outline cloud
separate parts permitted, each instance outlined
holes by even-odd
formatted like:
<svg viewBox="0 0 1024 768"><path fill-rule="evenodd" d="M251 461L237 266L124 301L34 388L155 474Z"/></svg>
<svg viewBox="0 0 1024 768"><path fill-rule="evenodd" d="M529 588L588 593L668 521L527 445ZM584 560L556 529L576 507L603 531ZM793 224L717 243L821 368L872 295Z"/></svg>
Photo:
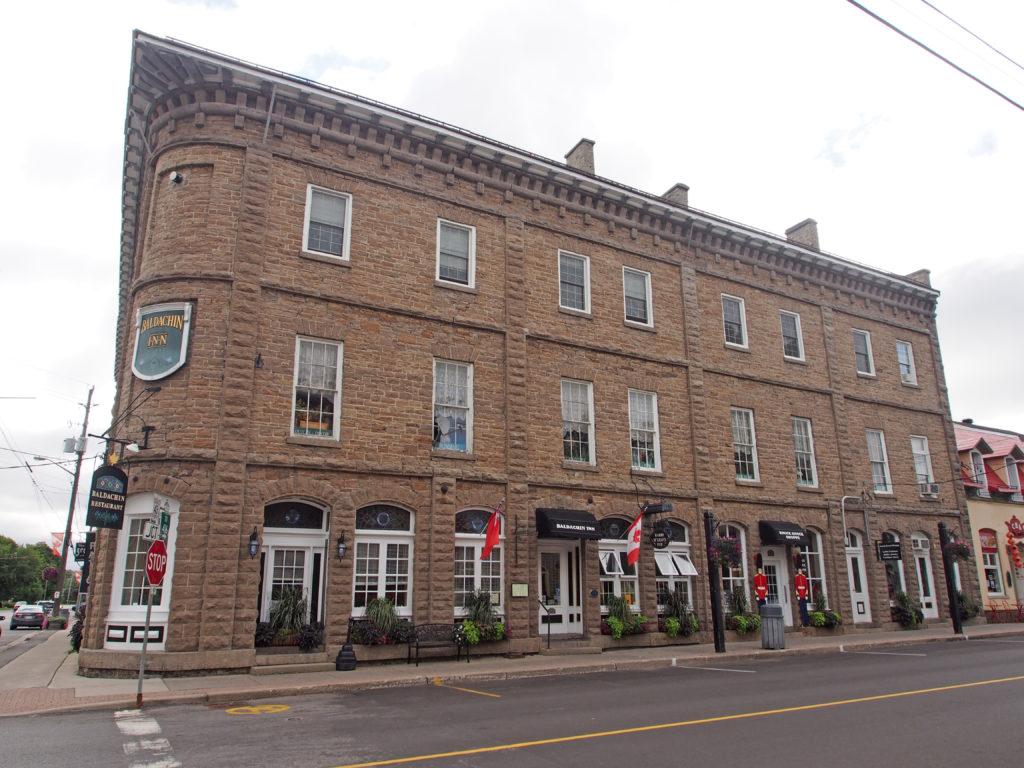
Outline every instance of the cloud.
<svg viewBox="0 0 1024 768"><path fill-rule="evenodd" d="M352 68L377 73L385 72L391 64L385 59L370 57L359 59L353 59L333 49L324 52L315 53L308 57L302 66L300 71L301 75L315 81L321 81L325 72Z"/></svg>
<svg viewBox="0 0 1024 768"><path fill-rule="evenodd" d="M847 155L860 150L875 127L883 121L883 115L876 115L869 117L861 115L858 123L851 128L833 128L825 135L825 145L815 159L825 158L836 170L846 165Z"/></svg>
<svg viewBox="0 0 1024 768"><path fill-rule="evenodd" d="M986 131L979 135L975 144L967 153L969 157L978 157L995 154L997 149L998 141L996 135L991 131Z"/></svg>

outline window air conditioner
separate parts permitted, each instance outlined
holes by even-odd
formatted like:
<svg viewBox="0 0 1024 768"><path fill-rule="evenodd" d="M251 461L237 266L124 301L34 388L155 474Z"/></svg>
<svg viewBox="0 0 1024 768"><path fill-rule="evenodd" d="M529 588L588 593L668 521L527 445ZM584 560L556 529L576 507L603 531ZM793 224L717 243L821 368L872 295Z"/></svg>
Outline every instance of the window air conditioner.
<svg viewBox="0 0 1024 768"><path fill-rule="evenodd" d="M939 492L939 483L920 483L919 485L921 495L929 495L936 496Z"/></svg>
<svg viewBox="0 0 1024 768"><path fill-rule="evenodd" d="M930 544L929 540L925 539L914 539L912 542L912 548L915 550L927 550L930 548Z"/></svg>

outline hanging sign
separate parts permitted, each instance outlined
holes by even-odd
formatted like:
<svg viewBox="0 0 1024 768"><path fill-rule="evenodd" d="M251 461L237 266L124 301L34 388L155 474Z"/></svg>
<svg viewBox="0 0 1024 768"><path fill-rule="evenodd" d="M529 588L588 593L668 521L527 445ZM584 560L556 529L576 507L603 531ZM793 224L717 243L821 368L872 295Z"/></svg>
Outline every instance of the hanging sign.
<svg viewBox="0 0 1024 768"><path fill-rule="evenodd" d="M93 475L86 521L86 526L99 528L122 529L126 499L127 476L119 467L107 465L100 468Z"/></svg>
<svg viewBox="0 0 1024 768"><path fill-rule="evenodd" d="M174 303L140 308L137 313L135 349L132 365L133 372L137 378L145 380L157 380L169 375L186 363L191 307L189 303Z"/></svg>
<svg viewBox="0 0 1024 768"><path fill-rule="evenodd" d="M1009 534L1016 538L1024 538L1024 525L1015 515L1009 520L1005 521Z"/></svg>
<svg viewBox="0 0 1024 768"><path fill-rule="evenodd" d="M901 545L898 543L878 543L878 552L880 560L885 561L891 561L902 560Z"/></svg>

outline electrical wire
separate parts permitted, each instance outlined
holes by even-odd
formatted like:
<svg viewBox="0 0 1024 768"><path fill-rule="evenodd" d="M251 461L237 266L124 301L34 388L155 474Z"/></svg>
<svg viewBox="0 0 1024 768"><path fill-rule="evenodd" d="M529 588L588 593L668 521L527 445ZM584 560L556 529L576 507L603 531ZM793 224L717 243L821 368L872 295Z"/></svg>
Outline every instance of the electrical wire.
<svg viewBox="0 0 1024 768"><path fill-rule="evenodd" d="M998 55L1018 68L1024 70L1023 66L998 49L993 46L931 3L926 0L921 0L921 2L971 36Z"/></svg>

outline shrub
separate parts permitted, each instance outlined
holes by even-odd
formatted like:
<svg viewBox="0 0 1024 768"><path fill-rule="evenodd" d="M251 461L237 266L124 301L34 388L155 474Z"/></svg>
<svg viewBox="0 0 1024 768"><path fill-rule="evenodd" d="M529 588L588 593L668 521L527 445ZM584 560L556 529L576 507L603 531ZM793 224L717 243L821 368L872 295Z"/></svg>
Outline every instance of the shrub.
<svg viewBox="0 0 1024 768"><path fill-rule="evenodd" d="M816 627L824 627L826 623L825 612L816 610L809 612L808 616L810 625Z"/></svg>
<svg viewBox="0 0 1024 768"><path fill-rule="evenodd" d="M298 646L303 652L309 652L322 645L324 636L324 623L318 622L307 623L302 625L299 631Z"/></svg>
<svg viewBox="0 0 1024 768"><path fill-rule="evenodd" d="M400 621L392 601L386 598L373 598L367 604L365 614L367 622L375 629L385 637L394 633Z"/></svg>
<svg viewBox="0 0 1024 768"><path fill-rule="evenodd" d="M957 590L957 594L960 611L960 615L961 619L968 619L973 618L978 615L978 608L961 590Z"/></svg>
<svg viewBox="0 0 1024 768"><path fill-rule="evenodd" d="M909 596L904 591L897 591L894 595L894 600L895 604L892 609L892 616L901 626L911 628L916 627L923 622L923 613L917 601Z"/></svg>
<svg viewBox="0 0 1024 768"><path fill-rule="evenodd" d="M282 588L278 597L272 604L270 615L270 623L276 636L286 636L297 633L306 619L308 610L306 601L302 594L302 588L295 586L287 586Z"/></svg>
<svg viewBox="0 0 1024 768"><path fill-rule="evenodd" d="M254 638L254 643L255 647L267 647L271 646L276 633L270 622L257 622Z"/></svg>
<svg viewBox="0 0 1024 768"><path fill-rule="evenodd" d="M671 616L667 616L663 622L663 630L669 638L674 638L680 634L682 626L678 618Z"/></svg>

